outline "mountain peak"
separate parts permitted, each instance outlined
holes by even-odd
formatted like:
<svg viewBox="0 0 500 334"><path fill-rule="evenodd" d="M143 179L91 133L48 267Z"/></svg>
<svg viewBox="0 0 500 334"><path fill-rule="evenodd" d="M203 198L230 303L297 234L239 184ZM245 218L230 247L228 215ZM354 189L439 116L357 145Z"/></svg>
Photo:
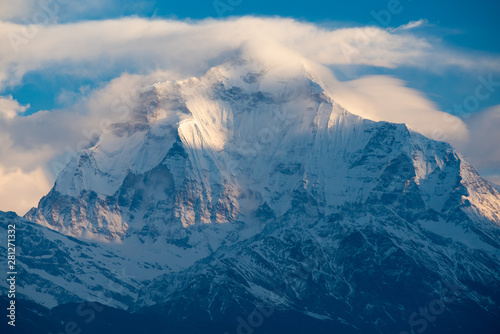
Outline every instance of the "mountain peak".
<svg viewBox="0 0 500 334"><path fill-rule="evenodd" d="M321 321L339 319L346 324L362 324L368 333L397 331L406 312L431 301L444 282L454 282L470 291L472 306L463 308L464 314L480 314L486 322L498 307L493 296L498 296L498 251L500 247L500 196L448 143L431 140L401 124L371 121L348 112L337 103L330 89L333 78L319 67L296 58L261 60L253 53L278 51L248 45L236 56L196 78L158 83L144 91L127 121L113 124L94 146L81 151L61 172L52 191L25 218L35 223L20 224L32 238L27 240L37 259L37 271L22 293L37 291L36 300L49 306L69 301L94 300L108 281L106 305L168 315L169 319L186 319L186 309L197 322L230 319L256 310L253 301L275 304L277 308ZM108 270L124 268L138 274L134 279ZM45 273L54 259L65 269ZM0 228L6 232L8 215L0 214ZM402 300L410 285L416 295ZM55 299L43 286L62 293ZM85 273L75 283L73 272Z"/></svg>
<svg viewBox="0 0 500 334"><path fill-rule="evenodd" d="M267 53L280 54L272 45L265 49L254 41L242 46L237 55L197 78L157 83L141 95L139 103L127 122L113 124L110 132L103 135L94 147L83 150L60 174L53 190L29 216L33 220L75 236L103 235L107 240L128 238L135 233L142 231L155 221L155 238L168 231L202 224L244 222L249 226L261 224L260 213L265 207L270 217L277 217L293 209L299 193L302 199L323 203L314 216L330 215L348 203L364 203L396 189L405 193L407 187L415 186L423 210L447 211L447 205L462 203L461 192L447 193L458 184L465 188L484 182L469 169L462 175L464 163L448 144L432 141L410 130L403 124L370 121L345 111L324 89L325 75L316 81L320 69L294 55L281 61L279 56L269 58ZM394 169L406 183L394 185L384 190L377 180L385 171ZM492 212L498 208L498 193L493 193L488 206L481 206L477 199L470 198L481 216L496 217ZM92 202L90 213L86 204L72 203L82 197ZM72 208L61 216L59 200ZM155 209L160 202L168 213L166 218ZM282 50L282 54L290 55L289 50ZM437 182L442 188L435 188Z"/></svg>

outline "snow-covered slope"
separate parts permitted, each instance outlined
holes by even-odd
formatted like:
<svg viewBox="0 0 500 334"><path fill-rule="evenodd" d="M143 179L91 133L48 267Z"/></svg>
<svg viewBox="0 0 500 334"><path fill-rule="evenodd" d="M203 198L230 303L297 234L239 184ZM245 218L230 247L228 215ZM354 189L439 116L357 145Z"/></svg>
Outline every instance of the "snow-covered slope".
<svg viewBox="0 0 500 334"><path fill-rule="evenodd" d="M321 319L344 319L347 323L372 322L379 331L401 321L408 309L424 302L447 281L469 290L471 307L487 314L498 312L500 253L500 195L448 143L432 141L402 124L369 121L345 110L326 91L313 66L298 58L269 62L244 52L197 78L156 84L142 94L140 102L127 122L117 123L93 147L83 150L60 174L53 189L25 217L47 228L25 225L42 239L62 244L69 272L78 270L82 275L51 275L39 268L24 286L26 296L46 305L68 301L91 299L103 273L110 271L109 263L141 274L122 280L116 274L107 276L125 287L121 292L109 288L110 305L139 310L152 307L166 308L171 316L182 319L186 313L211 319L251 310L253 301L263 301ZM45 262L43 255L26 264L27 272ZM67 297L46 301L55 289L61 289ZM421 295L401 297L414 287ZM86 245L75 253L73 242ZM231 294L222 287L231 286Z"/></svg>
<svg viewBox="0 0 500 334"><path fill-rule="evenodd" d="M144 284L162 273L168 272L172 270L163 260L165 248L159 249L151 248L145 251L138 247L118 245L111 246L105 243L83 241L57 232L22 219L12 212L0 212L0 236L6 236L8 225L13 224L16 228L16 268L18 278L16 287L18 295L31 299L46 307L53 307L64 303L91 300L98 301L104 304L125 309L136 300L138 291ZM7 287L6 281L2 280L0 286ZM3 243L0 248L6 254L6 248Z"/></svg>
<svg viewBox="0 0 500 334"><path fill-rule="evenodd" d="M113 124L113 132L104 134L96 145L85 150L62 171L52 192L42 200L39 207L27 215L30 219L73 236L96 237L119 240L143 232L154 240L168 230L208 223L223 223L243 220L249 224L263 204L269 206L279 215L290 209L293 191L299 186L314 194L315 199L323 201L322 214L329 214L344 203L366 201L374 189L375 181L392 160L409 169L406 187L416 187L421 192L424 208L441 211L449 197L450 189L458 182L469 190L466 196L476 212L500 224L498 193L473 170L448 144L431 141L408 129L405 125L372 122L345 111L314 81L314 77L299 60L291 64L270 66L258 60L245 59L244 55L210 70L201 77L178 82L159 83L143 94L141 101L128 122Z"/></svg>

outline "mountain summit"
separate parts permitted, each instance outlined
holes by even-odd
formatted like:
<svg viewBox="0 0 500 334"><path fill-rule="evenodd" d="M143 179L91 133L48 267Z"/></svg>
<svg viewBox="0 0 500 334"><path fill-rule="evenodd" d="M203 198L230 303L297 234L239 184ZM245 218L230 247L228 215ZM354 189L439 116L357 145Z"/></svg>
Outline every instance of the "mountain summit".
<svg viewBox="0 0 500 334"><path fill-rule="evenodd" d="M317 67L297 57L274 56L270 62L244 48L237 56L193 79L156 83L140 95L140 102L125 122L116 123L91 147L84 150L59 174L54 187L25 217L23 249L27 257L20 262L30 280L19 283L22 295L46 307L91 300L138 314L161 314L172 320L227 324L266 305L275 312L265 321L279 329L291 316L322 330L338 329L338 333L408 331L428 328L465 333L475 327L490 331L499 321L500 194L487 182L447 143L431 140L401 124L369 121L344 109L327 90ZM409 322L413 312L437 299L443 291L466 292L445 306L435 321L418 314Z"/></svg>

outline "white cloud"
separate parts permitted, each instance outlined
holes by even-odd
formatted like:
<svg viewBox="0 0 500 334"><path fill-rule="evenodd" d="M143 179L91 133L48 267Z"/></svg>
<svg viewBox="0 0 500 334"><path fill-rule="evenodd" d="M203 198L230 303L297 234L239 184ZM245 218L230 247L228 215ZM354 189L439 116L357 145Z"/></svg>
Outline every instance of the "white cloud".
<svg viewBox="0 0 500 334"><path fill-rule="evenodd" d="M353 81L345 82L346 86L354 91L358 96L353 96L345 102L348 108L363 117L377 121L388 121L396 123L406 123L410 128L436 140L445 140L455 145L460 145L468 140L468 132L466 124L457 117L441 111L419 91L406 87L402 80L386 76L368 76Z"/></svg>
<svg viewBox="0 0 500 334"><path fill-rule="evenodd" d="M40 167L28 173L22 171L21 169L7 170L0 166L0 210L5 211L14 211L22 215L24 214L39 201L39 199L49 191L52 185L48 181L47 177Z"/></svg>
<svg viewBox="0 0 500 334"><path fill-rule="evenodd" d="M2 117L6 119L11 119L18 115L18 114L23 113L28 107L29 109L29 105L25 106L19 105L18 101L14 100L12 96L0 96L0 117Z"/></svg>
<svg viewBox="0 0 500 334"><path fill-rule="evenodd" d="M394 32L398 31L414 29L425 25L428 24L428 20L426 19L420 19L416 21L411 21L408 23L395 28L387 29Z"/></svg>

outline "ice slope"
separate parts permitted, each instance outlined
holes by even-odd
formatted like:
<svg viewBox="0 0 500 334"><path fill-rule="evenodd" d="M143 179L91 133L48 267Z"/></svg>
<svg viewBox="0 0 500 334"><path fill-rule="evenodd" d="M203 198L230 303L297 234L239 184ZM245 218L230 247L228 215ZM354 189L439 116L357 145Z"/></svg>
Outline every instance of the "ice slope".
<svg viewBox="0 0 500 334"><path fill-rule="evenodd" d="M126 246L95 241L86 241L67 236L19 217L12 212L0 212L0 235L6 237L8 224L16 225L16 268L18 272L16 286L18 295L33 300L46 307L52 307L70 302L78 302L88 300L97 301L107 305L125 309L135 301L139 289L147 282L161 274L177 269L180 265L174 259L179 257L178 252L183 253L183 261L187 261L190 251L172 245L163 247L151 246L147 249L130 244ZM165 264L165 255L170 258L169 265ZM6 247L2 244L0 248L6 255ZM2 279L1 286L6 287L6 281Z"/></svg>

